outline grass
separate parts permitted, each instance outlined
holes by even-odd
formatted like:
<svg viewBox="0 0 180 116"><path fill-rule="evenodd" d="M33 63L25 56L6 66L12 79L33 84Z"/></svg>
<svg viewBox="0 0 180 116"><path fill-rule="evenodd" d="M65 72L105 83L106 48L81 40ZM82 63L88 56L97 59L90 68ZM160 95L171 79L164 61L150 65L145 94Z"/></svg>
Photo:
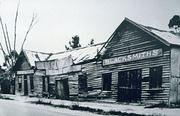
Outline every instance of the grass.
<svg viewBox="0 0 180 116"><path fill-rule="evenodd" d="M145 106L145 108L180 108L180 103L168 105L168 104L164 102L161 102L157 104L148 105L150 106Z"/></svg>
<svg viewBox="0 0 180 116"><path fill-rule="evenodd" d="M14 99L4 96L0 95L0 99L9 100L14 100Z"/></svg>
<svg viewBox="0 0 180 116"><path fill-rule="evenodd" d="M52 107L66 108L71 110L86 111L98 114L105 115L112 115L127 116L145 116L143 115L132 113L127 113L119 111L105 111L101 109L92 108L88 107L79 106L78 104L68 105L59 104L61 105L55 105L50 102L44 102L40 100L39 100L35 102L30 102L33 103L43 105L54 106Z"/></svg>

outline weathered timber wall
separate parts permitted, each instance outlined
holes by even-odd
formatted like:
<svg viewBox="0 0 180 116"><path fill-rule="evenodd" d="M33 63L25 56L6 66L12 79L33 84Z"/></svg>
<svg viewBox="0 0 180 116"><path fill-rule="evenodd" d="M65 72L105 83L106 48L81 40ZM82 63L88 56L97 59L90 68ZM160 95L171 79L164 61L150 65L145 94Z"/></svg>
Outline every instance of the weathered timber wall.
<svg viewBox="0 0 180 116"><path fill-rule="evenodd" d="M106 48L107 50L104 57L108 58L117 57L145 51L162 48L163 52L163 56L155 58L143 59L144 60L133 61L125 63L109 65L105 66L104 67L100 72L103 73L112 72L112 97L117 100L117 94L118 76L118 72L123 71L137 69L141 69L142 71L142 91L141 100L147 102L158 102L163 101L168 102L169 97L170 81L170 64L170 48L169 48L165 45L156 39L146 33L138 28L133 26L134 25L124 23L123 29L119 29L115 35L109 43ZM149 78L149 68L151 67L155 67L157 66L161 66L163 67L162 78L162 89L161 91L157 91L156 94L150 94L149 85L149 81L143 81L144 78Z"/></svg>
<svg viewBox="0 0 180 116"><path fill-rule="evenodd" d="M69 96L70 98L73 97L71 98L79 96L78 95L78 78L79 72L75 73L70 73L61 75L57 76L59 75L55 76L55 80L60 80L64 78L68 78L69 92Z"/></svg>
<svg viewBox="0 0 180 116"><path fill-rule="evenodd" d="M38 96L42 96L43 89L43 85L42 76L35 75L33 76L34 86L34 90L33 95Z"/></svg>
<svg viewBox="0 0 180 116"><path fill-rule="evenodd" d="M18 95L24 95L24 76L22 75L16 75L15 80L15 94ZM25 58L26 57L21 57L22 60L17 60L19 61L18 64L16 71L23 71L30 70L30 66ZM18 76L21 76L22 78L22 87L21 91L19 91L18 78Z"/></svg>
<svg viewBox="0 0 180 116"><path fill-rule="evenodd" d="M170 104L175 103L180 103L180 48L179 48L175 47L177 48L172 48L171 51L171 76L170 83L171 81L170 88L170 95L169 102Z"/></svg>

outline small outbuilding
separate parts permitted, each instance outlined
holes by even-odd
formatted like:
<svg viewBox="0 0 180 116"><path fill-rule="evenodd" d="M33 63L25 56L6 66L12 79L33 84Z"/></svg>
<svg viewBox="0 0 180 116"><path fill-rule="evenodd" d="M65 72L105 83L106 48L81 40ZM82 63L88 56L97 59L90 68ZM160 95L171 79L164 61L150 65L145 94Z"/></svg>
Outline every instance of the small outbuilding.
<svg viewBox="0 0 180 116"><path fill-rule="evenodd" d="M45 86L42 82L43 78L41 77L45 75L45 72L40 70L36 70L35 61L43 61L48 59L50 55L50 54L33 51L27 50L22 50L19 56L13 69L15 73L15 93L16 95L33 96L42 96L43 89Z"/></svg>

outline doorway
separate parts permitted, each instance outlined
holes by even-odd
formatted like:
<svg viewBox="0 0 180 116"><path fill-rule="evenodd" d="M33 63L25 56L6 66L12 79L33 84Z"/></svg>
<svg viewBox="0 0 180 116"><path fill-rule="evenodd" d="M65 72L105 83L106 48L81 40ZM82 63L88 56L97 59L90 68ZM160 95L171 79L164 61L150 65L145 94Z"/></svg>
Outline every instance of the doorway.
<svg viewBox="0 0 180 116"><path fill-rule="evenodd" d="M57 98L64 99L69 99L69 91L68 78L64 78L66 79L58 80L56 82L56 88L57 94Z"/></svg>
<svg viewBox="0 0 180 116"><path fill-rule="evenodd" d="M49 93L49 77L47 76L43 76L43 87L42 92L43 90L43 95L44 97L48 97Z"/></svg>
<svg viewBox="0 0 180 116"><path fill-rule="evenodd" d="M27 75L24 75L24 94L25 96L28 95L28 84Z"/></svg>
<svg viewBox="0 0 180 116"><path fill-rule="evenodd" d="M141 69L137 69L135 70L123 71L118 73L118 101L121 102L136 102L141 100L141 80L142 78L141 73Z"/></svg>
<svg viewBox="0 0 180 116"><path fill-rule="evenodd" d="M88 92L87 80L87 76L85 74L83 75L79 75L78 78L78 86L79 94L83 94Z"/></svg>

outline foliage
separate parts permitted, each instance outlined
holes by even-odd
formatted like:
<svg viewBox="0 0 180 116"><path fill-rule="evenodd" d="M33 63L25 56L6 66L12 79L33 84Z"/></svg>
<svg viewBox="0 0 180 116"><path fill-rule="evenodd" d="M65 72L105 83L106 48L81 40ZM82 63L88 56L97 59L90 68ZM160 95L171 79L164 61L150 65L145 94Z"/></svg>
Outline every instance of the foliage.
<svg viewBox="0 0 180 116"><path fill-rule="evenodd" d="M80 47L81 47L80 43L80 39L78 35L76 35L72 37L72 41L69 41L69 47L65 45L66 50L73 49Z"/></svg>
<svg viewBox="0 0 180 116"><path fill-rule="evenodd" d="M89 45L93 45L94 43L94 39L92 38Z"/></svg>
<svg viewBox="0 0 180 116"><path fill-rule="evenodd" d="M171 28L175 29L176 33L179 32L180 32L180 16L178 15L174 15L173 18L170 19L169 24L168 23L169 28Z"/></svg>

